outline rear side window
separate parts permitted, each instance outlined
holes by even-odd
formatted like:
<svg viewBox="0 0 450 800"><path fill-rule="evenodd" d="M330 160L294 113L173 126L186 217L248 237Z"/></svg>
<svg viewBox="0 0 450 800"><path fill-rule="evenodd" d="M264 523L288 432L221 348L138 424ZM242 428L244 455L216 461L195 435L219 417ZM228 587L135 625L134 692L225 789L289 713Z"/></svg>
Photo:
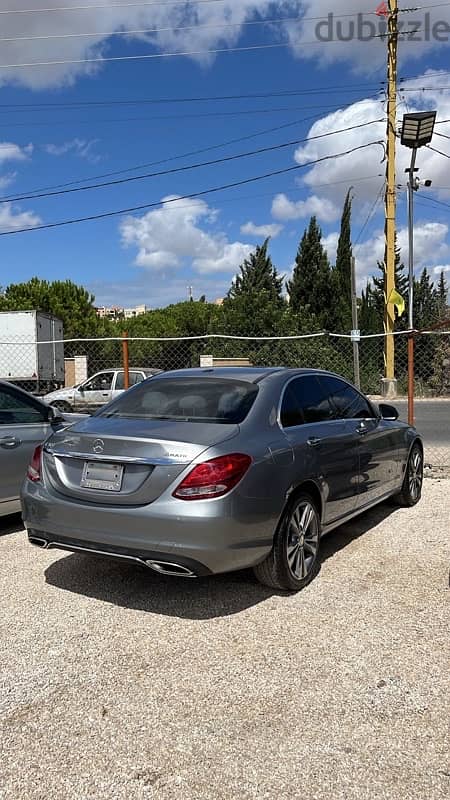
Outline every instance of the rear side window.
<svg viewBox="0 0 450 800"><path fill-rule="evenodd" d="M326 421L334 418L334 410L328 397L326 388L321 384L316 376L311 375L301 377L292 381L288 386L284 394L281 413L281 423L285 428Z"/></svg>
<svg viewBox="0 0 450 800"><path fill-rule="evenodd" d="M145 379L142 372L134 371L129 371L129 387L133 386L138 383L139 383ZM116 377L115 390L124 390L124 372L119 372Z"/></svg>
<svg viewBox="0 0 450 800"><path fill-rule="evenodd" d="M212 378L170 378L157 380L152 379L135 386L132 391L121 396L104 410L99 411L97 416L149 419L157 419L228 424L239 424L246 418L257 396L258 388L255 384L245 382Z"/></svg>

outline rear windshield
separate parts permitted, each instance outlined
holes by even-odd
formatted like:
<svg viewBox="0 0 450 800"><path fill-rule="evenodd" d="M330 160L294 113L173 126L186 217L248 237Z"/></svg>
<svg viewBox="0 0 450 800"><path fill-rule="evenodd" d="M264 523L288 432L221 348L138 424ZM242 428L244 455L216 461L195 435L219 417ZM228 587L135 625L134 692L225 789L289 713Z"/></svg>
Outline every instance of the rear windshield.
<svg viewBox="0 0 450 800"><path fill-rule="evenodd" d="M245 419L251 408L258 392L258 386L243 381L197 378L168 378L158 380L152 379L142 383L120 397L106 408L98 412L96 416L141 419L172 420L229 424L239 424Z"/></svg>

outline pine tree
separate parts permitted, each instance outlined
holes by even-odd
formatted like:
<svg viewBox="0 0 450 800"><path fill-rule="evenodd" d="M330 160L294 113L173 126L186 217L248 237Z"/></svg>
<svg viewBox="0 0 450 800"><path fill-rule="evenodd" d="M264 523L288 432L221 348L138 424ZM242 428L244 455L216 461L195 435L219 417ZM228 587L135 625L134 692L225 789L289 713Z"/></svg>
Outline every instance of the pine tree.
<svg viewBox="0 0 450 800"><path fill-rule="evenodd" d="M247 295L263 291L267 293L270 298L276 305L280 306L285 303L282 296L283 278L278 273L272 262L271 258L268 252L269 239L266 239L262 246L257 246L255 252L250 254L249 258L244 260L240 268L240 273L236 277L228 293L228 299L233 300L243 295Z"/></svg>
<svg viewBox="0 0 450 800"><path fill-rule="evenodd" d="M313 216L308 227L303 236L298 249L292 279L287 286L291 308L294 313L301 313L307 310L316 317L319 322L320 327L328 328L330 321L330 311L332 304L332 293L331 270L327 254L322 244L322 232L317 223L317 218Z"/></svg>
<svg viewBox="0 0 450 800"><path fill-rule="evenodd" d="M341 222L341 227L335 267L333 271L333 281L335 304L335 327L338 332L348 332L352 327L351 292L352 247L351 238L351 223L352 203L351 190L349 190L346 197Z"/></svg>

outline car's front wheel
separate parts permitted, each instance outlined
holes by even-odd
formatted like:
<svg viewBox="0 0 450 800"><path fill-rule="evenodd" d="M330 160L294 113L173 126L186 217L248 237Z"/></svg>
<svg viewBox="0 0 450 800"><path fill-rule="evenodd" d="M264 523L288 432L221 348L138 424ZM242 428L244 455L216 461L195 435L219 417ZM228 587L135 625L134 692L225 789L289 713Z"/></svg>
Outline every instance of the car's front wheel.
<svg viewBox="0 0 450 800"><path fill-rule="evenodd" d="M415 505L420 501L422 493L424 466L424 461L422 449L419 444L415 443L412 448L408 460L405 472L404 480L401 492L395 498L398 504L407 507L411 507Z"/></svg>
<svg viewBox="0 0 450 800"><path fill-rule="evenodd" d="M286 510L275 536L273 548L266 560L255 567L253 571L260 582L275 589L295 592L304 588L313 578L317 571L320 540L320 515L313 499L308 493L301 493L295 497Z"/></svg>

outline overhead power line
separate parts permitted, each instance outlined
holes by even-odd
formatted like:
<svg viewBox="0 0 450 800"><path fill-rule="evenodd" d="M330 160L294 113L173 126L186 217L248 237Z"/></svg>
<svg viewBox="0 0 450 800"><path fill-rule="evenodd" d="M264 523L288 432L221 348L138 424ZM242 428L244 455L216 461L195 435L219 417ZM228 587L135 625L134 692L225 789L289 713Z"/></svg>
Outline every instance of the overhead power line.
<svg viewBox="0 0 450 800"><path fill-rule="evenodd" d="M303 164L273 171L260 175L218 186L164 201L165 206L181 200L197 198L216 193L240 186L249 184L280 175L307 168L331 160L343 157L376 145L384 146L384 142L379 139L338 153L319 158ZM0 232L0 236L9 236L34 231L50 229L118 216L157 207L162 205L162 200L150 203L92 215L54 222L46 223L32 227Z"/></svg>
<svg viewBox="0 0 450 800"><path fill-rule="evenodd" d="M337 108L335 104L323 104L319 105L288 106L271 108L251 109L231 111L221 111L164 115L156 115L140 117L124 117L92 119L78 119L74 118L63 120L37 120L32 122L26 121L2 121L3 127L12 128L26 127L29 131L31 125L35 127L50 127L70 125L71 126L75 123L79 125L83 124L96 125L124 123L132 122L178 121L190 119L196 119L230 117L266 115L274 113L297 113L305 110L316 109L326 110L330 113Z"/></svg>
<svg viewBox="0 0 450 800"><path fill-rule="evenodd" d="M168 6L205 5L222 3L226 0L153 0L153 2L144 2L122 2L111 4L96 4L76 6L29 9L15 9L1 10L0 15L29 14L82 11L99 10L113 10L119 8L140 8ZM325 19L324 15L313 17L301 17L301 21L319 21ZM354 12L334 14L338 18L350 18L355 16ZM376 15L375 11L372 12L368 11L365 15L370 16Z"/></svg>
<svg viewBox="0 0 450 800"><path fill-rule="evenodd" d="M0 69L7 69L41 67L95 63L117 63L150 60L156 59L202 55L216 55L226 53L248 52L266 50L282 49L292 47L292 42L283 42L234 47L218 48L203 50L179 51L121 56L91 57L80 59L64 59L18 63L0 64ZM331 39L319 44L335 45L349 43L343 39ZM311 41L300 41L301 46L316 46L320 43L316 39ZM410 36L417 31L399 31L396 36ZM384 40L392 34L382 34L376 35L372 38ZM325 19L323 16L318 19Z"/></svg>
<svg viewBox="0 0 450 800"><path fill-rule="evenodd" d="M0 103L0 111L6 110L11 111L22 110L26 111L31 110L77 108L92 107L127 106L140 105L175 104L256 99L266 99L274 97L292 97L322 94L333 94L338 90L344 93L357 93L370 87L380 86L380 92L383 88L383 81L369 82L357 84L345 84L322 86L309 89L298 89L273 91L242 94L163 98L146 98L82 101L39 103Z"/></svg>
<svg viewBox="0 0 450 800"><path fill-rule="evenodd" d="M183 172L205 167L213 166L265 153L272 152L296 145L325 138L363 128L384 121L384 117L342 129L310 137L303 138L242 153L232 155L212 160L156 172L109 181L73 188L68 188L40 194L22 195L11 198L7 202L16 202L31 199L38 199L109 187L156 177Z"/></svg>
<svg viewBox="0 0 450 800"><path fill-rule="evenodd" d="M119 170L110 171L105 173L54 185L44 187L40 187L32 190L27 190L22 194L34 194L46 191L63 188L90 181L97 180L136 171L143 169L186 158L219 149L268 134L276 132L320 118L323 114L315 114L308 117L261 130L236 138L181 154ZM13 194L2 198L4 200L12 200ZM335 108L339 109L340 105Z"/></svg>
<svg viewBox="0 0 450 800"><path fill-rule="evenodd" d="M158 6L185 6L188 0L153 0L149 3L142 0L139 2L122 2L111 4L97 4L63 7L38 8L12 9L0 11L0 14L8 15L19 14L53 13L58 12L67 12L85 10L98 10L102 9L109 10L113 10L119 8L134 8ZM215 3L223 3L225 0L190 0L190 5L205 5Z"/></svg>
<svg viewBox="0 0 450 800"><path fill-rule="evenodd" d="M293 17L281 17L232 23L227 22L223 23L200 23L196 25L182 26L172 26L156 28L135 29L125 30L117 30L102 32L91 32L69 33L9 37L1 37L0 42L42 41L78 38L103 38L117 36L124 36L189 31L203 29L218 29L237 28L255 26L261 26L271 24L281 24L285 22L303 21L300 16Z"/></svg>
<svg viewBox="0 0 450 800"><path fill-rule="evenodd" d="M435 148L428 144L427 149L432 151L448 159L450 159L450 155L439 150L440 149Z"/></svg>

